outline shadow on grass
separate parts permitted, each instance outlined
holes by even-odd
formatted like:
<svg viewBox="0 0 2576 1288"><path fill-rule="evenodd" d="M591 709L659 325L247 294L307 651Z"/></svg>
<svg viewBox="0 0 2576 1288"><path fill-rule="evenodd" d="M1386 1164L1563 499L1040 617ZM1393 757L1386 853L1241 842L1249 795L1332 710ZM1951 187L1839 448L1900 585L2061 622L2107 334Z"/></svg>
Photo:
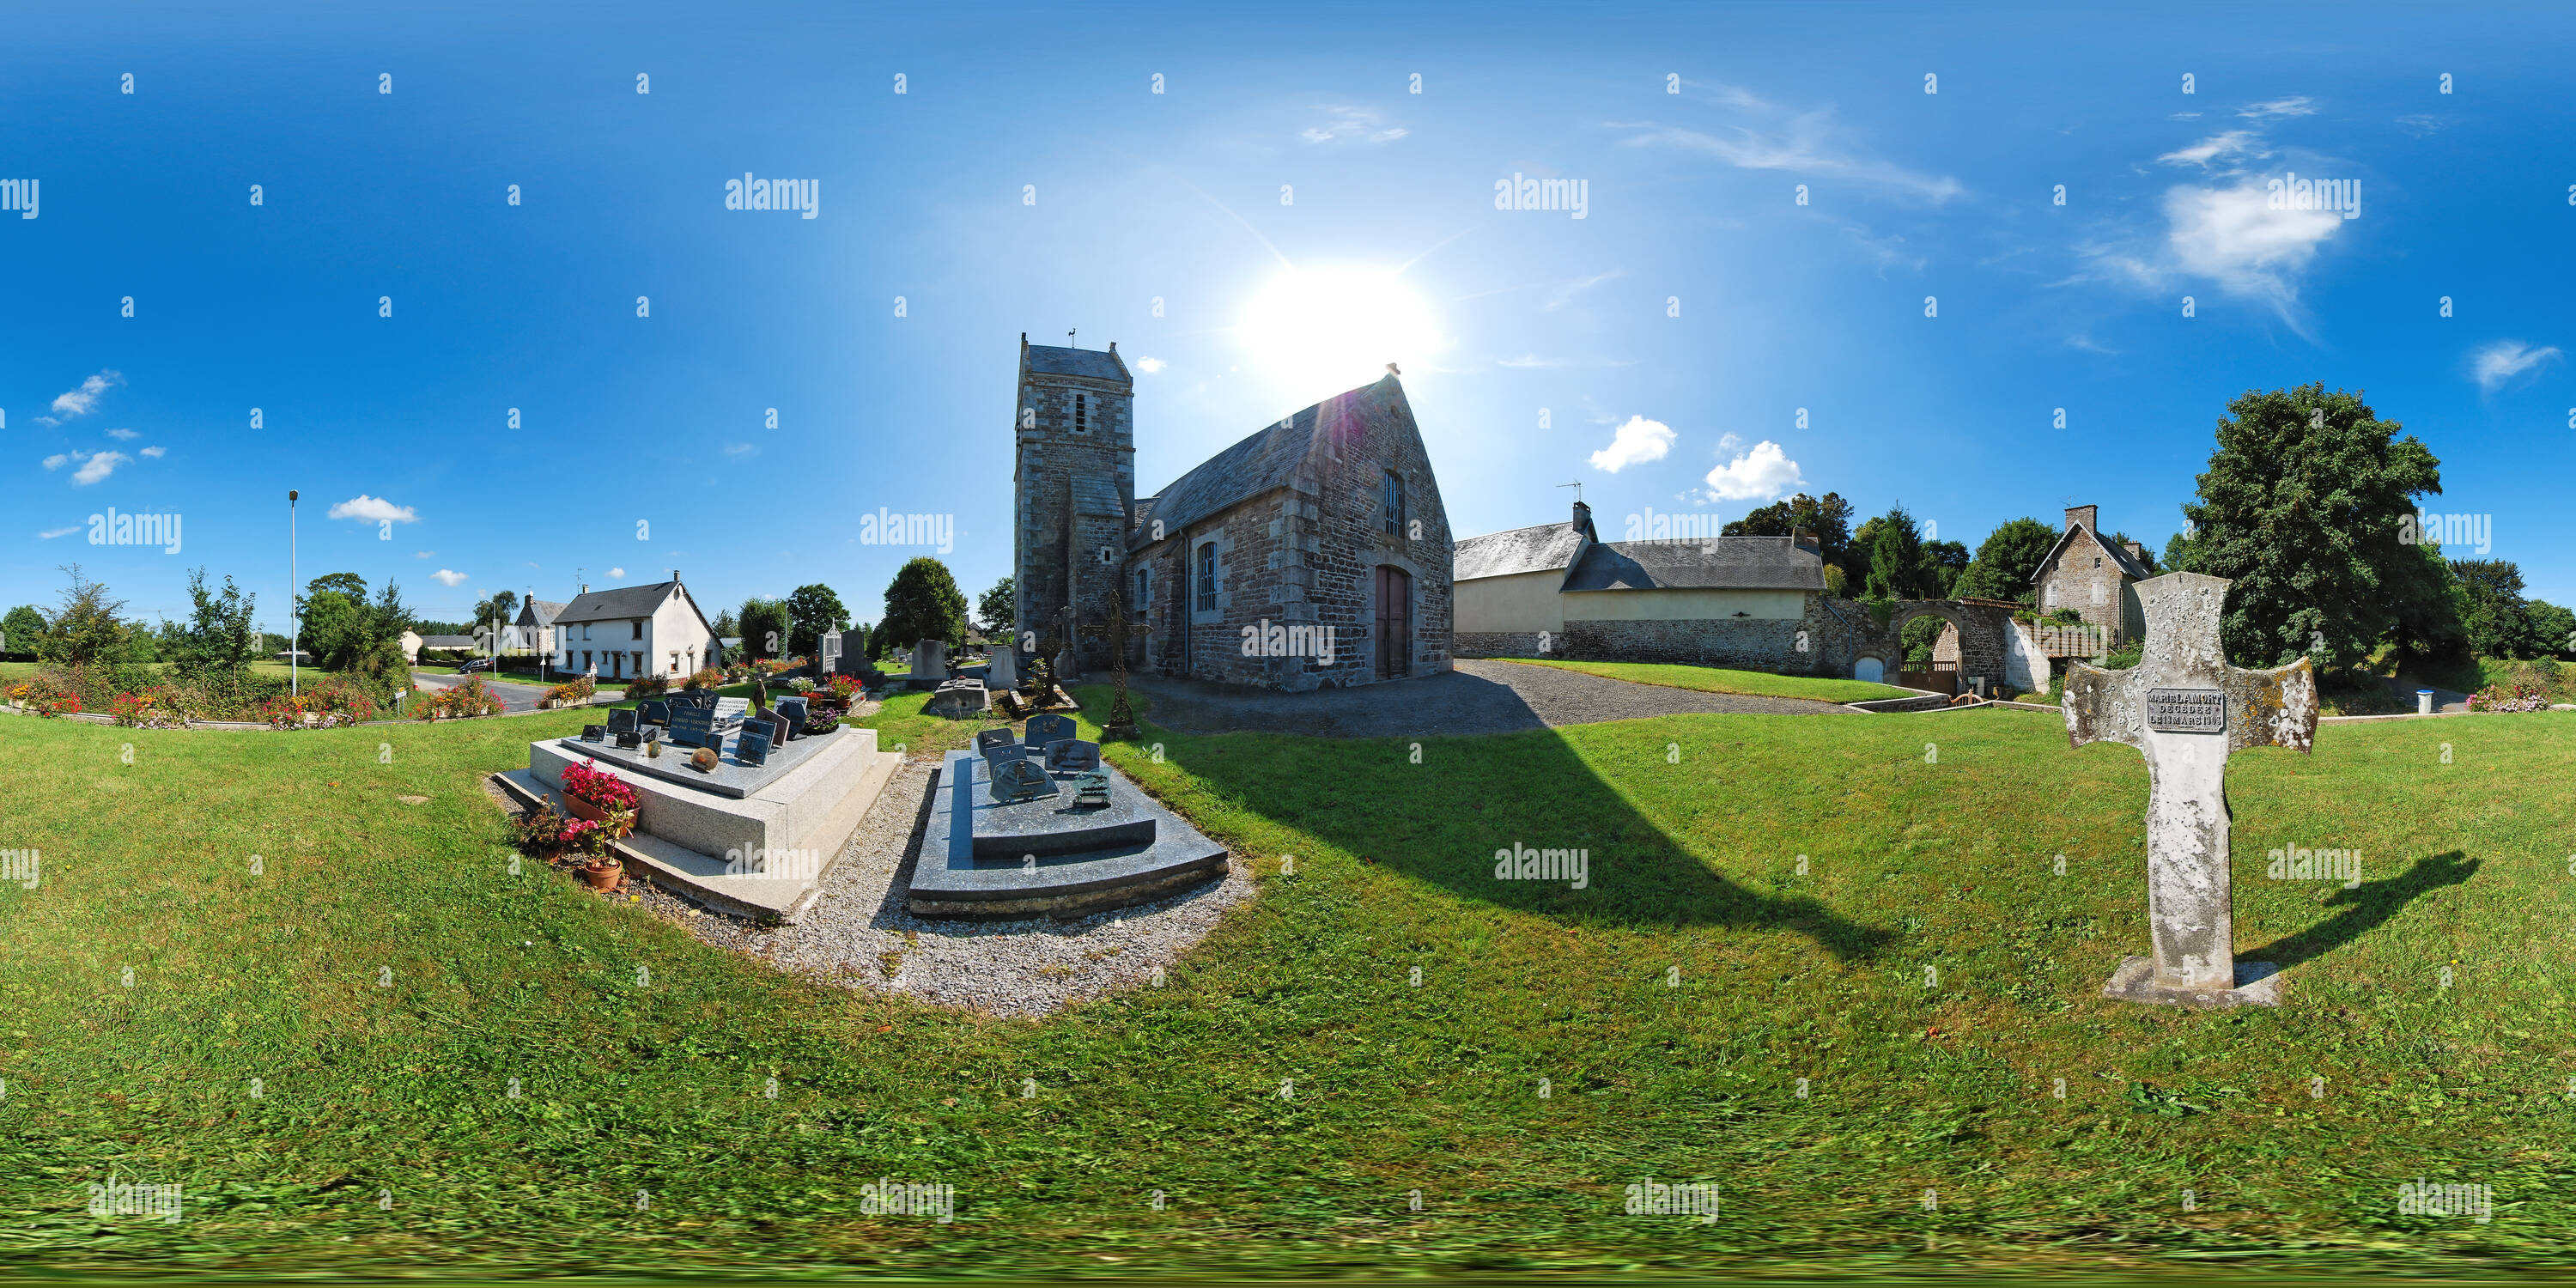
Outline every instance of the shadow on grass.
<svg viewBox="0 0 2576 1288"><path fill-rule="evenodd" d="M1145 737L1218 799L1175 802L1193 812L1232 805L1462 898L1521 912L1641 931L1697 926L1776 927L1806 935L1843 961L1869 958L1892 942L1895 934L1847 919L1812 897L1765 894L1730 881L1643 814L1553 729L1464 737L1325 739L1265 734L1187 735L1149 726ZM1498 852L1522 849L1584 852L1582 889L1564 874L1548 880L1497 877ZM1086 714L1107 707L1086 695ZM1199 821L1222 824L1220 814Z"/></svg>
<svg viewBox="0 0 2576 1288"><path fill-rule="evenodd" d="M2343 946L2391 919L2413 900L2440 887L2464 883L2479 869L2479 861L2465 859L2462 852L2456 850L2421 859L2403 873L2334 892L2324 903L2349 905L2326 921L2253 950L2237 953L2238 960L2275 962L2285 969Z"/></svg>

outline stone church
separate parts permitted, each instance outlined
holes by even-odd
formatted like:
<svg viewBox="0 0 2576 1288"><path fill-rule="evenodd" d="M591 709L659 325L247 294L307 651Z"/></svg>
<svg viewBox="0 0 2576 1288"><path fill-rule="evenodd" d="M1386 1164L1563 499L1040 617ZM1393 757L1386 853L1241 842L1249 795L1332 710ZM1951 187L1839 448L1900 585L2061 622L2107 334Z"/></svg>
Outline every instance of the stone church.
<svg viewBox="0 0 2576 1288"><path fill-rule="evenodd" d="M1016 415L1014 561L1017 630L1051 659L1063 649L1068 606L1080 668L1095 675L1110 665L1107 624L1115 591L1128 613L1128 666L1161 674L1295 691L1435 674L1449 669L1452 656L1452 539L1433 471L1397 371L1256 430L1149 496L1136 496L1132 379L1114 344L1104 351L1030 344L1022 334Z"/></svg>

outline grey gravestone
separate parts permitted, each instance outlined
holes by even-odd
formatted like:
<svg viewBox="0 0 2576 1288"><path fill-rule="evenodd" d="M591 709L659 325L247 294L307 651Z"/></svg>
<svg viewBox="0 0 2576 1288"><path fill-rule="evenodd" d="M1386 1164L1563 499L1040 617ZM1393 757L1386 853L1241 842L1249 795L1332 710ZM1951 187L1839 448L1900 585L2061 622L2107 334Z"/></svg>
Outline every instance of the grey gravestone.
<svg viewBox="0 0 2576 1288"><path fill-rule="evenodd" d="M1042 749L1053 742L1075 738L1076 728L1072 718L1056 714L1041 714L1030 718L1026 724L1024 745L1033 749Z"/></svg>
<svg viewBox="0 0 2576 1288"><path fill-rule="evenodd" d="M1025 758L997 763L992 770L992 797L997 803L1010 804L1056 795L1059 790L1051 777L1034 762Z"/></svg>
<svg viewBox="0 0 2576 1288"><path fill-rule="evenodd" d="M996 770L1005 762L1032 759L1030 749L1014 742L995 746L985 751L983 755L988 767Z"/></svg>
<svg viewBox="0 0 2576 1288"><path fill-rule="evenodd" d="M1018 746L1019 742L1017 735L1007 727L996 727L979 731L975 736L975 746L978 753L989 757L993 749L1004 746Z"/></svg>
<svg viewBox="0 0 2576 1288"><path fill-rule="evenodd" d="M818 640L819 670L823 675L837 672L843 644L842 635L838 628L823 634Z"/></svg>
<svg viewBox="0 0 2576 1288"><path fill-rule="evenodd" d="M805 723L809 720L807 699L800 697L790 697L778 702L775 709L778 715L786 720L785 738L791 741L803 736Z"/></svg>
<svg viewBox="0 0 2576 1288"><path fill-rule="evenodd" d="M602 742L607 735L607 727L600 725L585 725L579 739L586 742Z"/></svg>
<svg viewBox="0 0 2576 1288"><path fill-rule="evenodd" d="M639 729L639 712L632 708L619 708L609 712L608 716L607 731L612 735L634 734Z"/></svg>
<svg viewBox="0 0 2576 1288"><path fill-rule="evenodd" d="M665 701L648 700L638 707L640 719L647 724L667 727L670 723L671 704Z"/></svg>
<svg viewBox="0 0 2576 1288"><path fill-rule="evenodd" d="M714 709L714 723L717 728L728 729L738 726L750 708L749 699L740 697L724 697L717 699Z"/></svg>
<svg viewBox="0 0 2576 1288"><path fill-rule="evenodd" d="M2275 745L2310 752L2318 715L2315 677L2307 660L2272 670L2246 670L2227 665L2219 644L2219 622L2229 579L2175 572L2134 585L2148 623L2142 660L2132 669L2114 672L2070 662L2063 708L2072 746L2107 740L2140 748L2150 772L2146 857L2153 957L2128 956L2104 990L2106 997L2206 1007L2279 1003L2282 980L2272 963L2237 963L2233 957L2229 810L2224 791L2224 766L2232 749Z"/></svg>
<svg viewBox="0 0 2576 1288"><path fill-rule="evenodd" d="M1100 744L1093 742L1070 738L1049 743L1045 749L1046 767L1050 773L1075 773L1097 769L1100 764Z"/></svg>
<svg viewBox="0 0 2576 1288"><path fill-rule="evenodd" d="M944 640L928 639L917 642L913 651L911 666L911 680L918 687L930 687L947 678Z"/></svg>
<svg viewBox="0 0 2576 1288"><path fill-rule="evenodd" d="M1006 642L996 646L992 651L987 667L986 683L988 688L1005 691L1017 689L1019 682L1016 649L1012 644Z"/></svg>
<svg viewBox="0 0 2576 1288"><path fill-rule="evenodd" d="M765 764L766 757L773 744L770 726L765 720L746 721L742 731L736 740L735 755L738 763L755 766Z"/></svg>
<svg viewBox="0 0 2576 1288"><path fill-rule="evenodd" d="M715 711L713 705L691 702L674 706L672 711L671 740L679 744L693 746L713 746L720 737L715 728Z"/></svg>

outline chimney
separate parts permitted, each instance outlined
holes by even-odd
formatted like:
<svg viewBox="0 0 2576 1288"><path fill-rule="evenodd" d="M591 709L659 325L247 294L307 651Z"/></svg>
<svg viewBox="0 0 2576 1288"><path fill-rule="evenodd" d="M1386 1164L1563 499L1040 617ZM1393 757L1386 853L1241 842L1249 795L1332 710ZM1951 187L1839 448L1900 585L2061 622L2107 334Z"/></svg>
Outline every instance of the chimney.
<svg viewBox="0 0 2576 1288"><path fill-rule="evenodd" d="M587 583L584 582L580 584L579 594L586 595L588 590Z"/></svg>
<svg viewBox="0 0 2576 1288"><path fill-rule="evenodd" d="M1591 512L1587 504L1578 499L1573 503L1571 523L1574 530L1583 534L1590 539L1597 542L1598 538L1593 525Z"/></svg>
<svg viewBox="0 0 2576 1288"><path fill-rule="evenodd" d="M2066 531L2072 531L2080 524L2086 531L2098 531L2096 519L2098 506L2092 505L2069 507L2065 510Z"/></svg>
<svg viewBox="0 0 2576 1288"><path fill-rule="evenodd" d="M1791 535L1793 545L1797 548L1821 555L1820 539L1812 530L1794 529Z"/></svg>
<svg viewBox="0 0 2576 1288"><path fill-rule="evenodd" d="M2123 543L2131 558L2143 565L2145 561L2142 545L2138 541L2130 540Z"/></svg>
<svg viewBox="0 0 2576 1288"><path fill-rule="evenodd" d="M1109 352L1116 353L1117 349L1117 342L1113 340L1109 346Z"/></svg>

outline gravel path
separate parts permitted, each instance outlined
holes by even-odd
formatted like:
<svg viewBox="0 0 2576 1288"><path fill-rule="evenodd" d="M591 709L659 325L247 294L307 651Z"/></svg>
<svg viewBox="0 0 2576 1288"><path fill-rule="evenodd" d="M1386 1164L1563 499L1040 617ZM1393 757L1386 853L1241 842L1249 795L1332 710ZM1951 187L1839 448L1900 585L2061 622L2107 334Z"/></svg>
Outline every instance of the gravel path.
<svg viewBox="0 0 2576 1288"><path fill-rule="evenodd" d="M822 884L823 894L801 923L770 928L708 912L660 890L642 890L644 903L709 944L754 955L785 971L845 987L909 995L924 1001L1002 1016L1039 1016L1109 991L1150 984L1156 967L1168 967L1253 889L1240 861L1223 877L1162 901L1070 921L957 922L913 917L902 904L929 815L929 788L935 760L911 759L897 771Z"/></svg>
<svg viewBox="0 0 2576 1288"><path fill-rule="evenodd" d="M1130 688L1151 700L1151 720L1166 727L1197 733L1263 731L1334 737L1367 737L1484 734L1616 720L1699 713L1851 714L1845 706L1821 701L1713 693L1610 679L1564 669L1491 660L1459 660L1451 673L1374 685L1294 694L1257 691L1130 673Z"/></svg>

